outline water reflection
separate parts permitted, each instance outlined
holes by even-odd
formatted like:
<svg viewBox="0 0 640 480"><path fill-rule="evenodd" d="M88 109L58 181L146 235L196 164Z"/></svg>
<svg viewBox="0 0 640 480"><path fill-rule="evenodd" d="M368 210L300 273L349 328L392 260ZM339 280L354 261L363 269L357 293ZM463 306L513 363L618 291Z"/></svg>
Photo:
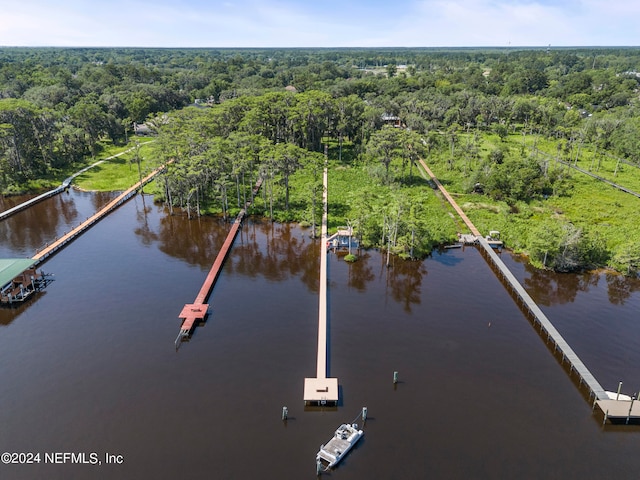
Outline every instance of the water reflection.
<svg viewBox="0 0 640 480"><path fill-rule="evenodd" d="M278 224L270 222L251 219L243 228L237 245L238 255L233 255L230 262L232 271L253 277L260 275L269 280L280 281L288 277L299 275L301 280L311 292L317 292L319 288L319 240L310 239L310 230L303 230L292 224ZM266 245L257 240L259 236L266 238Z"/></svg>
<svg viewBox="0 0 640 480"><path fill-rule="evenodd" d="M24 313L39 300L42 296L46 295L47 291L40 291L42 292L37 292L31 295L27 301L23 303L18 303L11 306L3 305L0 309L0 326L8 326L17 318Z"/></svg>
<svg viewBox="0 0 640 480"><path fill-rule="evenodd" d="M34 251L53 239L56 235L61 222L69 223L77 218L78 213L74 202L68 202L64 193L44 201L17 214L0 223L0 238L3 245L30 251Z"/></svg>
<svg viewBox="0 0 640 480"><path fill-rule="evenodd" d="M550 306L556 304L571 303L575 301L578 292L584 292L588 291L590 287L597 287L599 280L599 276L587 274L572 274L568 275L556 273L552 271L540 270L527 264L525 268L527 272L530 276L524 280L524 286L537 303L546 306Z"/></svg>
<svg viewBox="0 0 640 480"><path fill-rule="evenodd" d="M366 291L367 284L371 282L375 279L375 275L371 266L370 263L371 256L369 252L363 251L362 250L358 252L358 260L350 264L348 268L348 278L347 283L349 288L352 288L362 293Z"/></svg>
<svg viewBox="0 0 640 480"><path fill-rule="evenodd" d="M319 239L310 239L310 230L301 228L294 224L278 224L266 220L250 218L244 222L224 267L229 274L235 273L252 278L260 277L276 282L298 276L310 292L317 292L319 288ZM210 268L218 253L232 224L219 217L202 217L189 220L182 214L170 215L165 211L156 232L148 223L145 215L139 212L137 220L139 226L135 231L144 245L158 244L160 250L166 254L205 269ZM402 304L405 312L411 312L411 307L420 303L422 279L427 273L424 262L411 262L392 257L390 268L381 263L379 275L384 275L389 295L395 301ZM369 252L360 252L358 261L349 265L348 286L364 293L368 284L376 279Z"/></svg>
<svg viewBox="0 0 640 480"><path fill-rule="evenodd" d="M390 257L390 265L386 267L386 256L373 249L371 251L357 250L358 261L346 264L347 276L346 282L349 289L353 289L360 293L365 293L372 283L384 283L386 299L390 299L402 305L405 312L411 313L413 304L418 306L421 302L422 292L421 288L423 279L427 273L425 261L406 261L396 257ZM343 251L334 254L339 257L344 257L347 253ZM373 264L376 260L380 261L379 266L374 268ZM331 277L331 270L328 275ZM378 272L376 276L375 269Z"/></svg>
<svg viewBox="0 0 640 480"><path fill-rule="evenodd" d="M586 293L593 288L597 288L601 280L606 281L609 303L616 305L623 305L634 292L640 291L640 279L634 279L610 272L602 273L598 272L588 273L568 274L538 269L528 263L526 257L513 255L512 259L517 263L522 265L527 276L524 280L524 286L537 303L546 306L550 306L560 304L573 303L580 292Z"/></svg>
<svg viewBox="0 0 640 480"><path fill-rule="evenodd" d="M224 241L226 231L223 227L223 219L201 218L189 220L178 215L167 215L160 219L159 231L155 232L145 223L144 219L138 218L140 226L135 232L142 237L144 244L158 243L161 251L168 255L185 261L190 264L206 268L210 267Z"/></svg>
<svg viewBox="0 0 640 480"><path fill-rule="evenodd" d="M631 279L615 273L606 273L605 276L607 283L607 292L610 303L617 305L624 305L634 292L640 291L640 279Z"/></svg>
<svg viewBox="0 0 640 480"><path fill-rule="evenodd" d="M412 305L420 305L422 293L421 289L423 277L427 275L426 263L422 261L406 261L396 257L385 271L387 291L395 301L403 305L404 312L412 313Z"/></svg>
<svg viewBox="0 0 640 480"><path fill-rule="evenodd" d="M247 219L243 224L234 243L231 253L224 266L225 271L239 274L253 278L260 276L272 281L280 281L288 277L300 275L303 282L310 291L317 292L319 279L319 242L311 239L308 232L294 225L273 223L267 220ZM165 215L160 219L159 228L156 232L146 220L146 215L138 215L138 227L135 231L145 245L158 244L160 250L166 254L205 269L210 268L218 253L231 226L230 222L220 217L202 217L189 220L182 214L170 215L165 211Z"/></svg>
<svg viewBox="0 0 640 480"><path fill-rule="evenodd" d="M152 211L153 201L151 197L147 202L146 195L141 195L142 209L136 209L136 218L140 225L134 230L135 234L141 238L144 246L149 246L158 240L158 236L152 229L149 223L149 215Z"/></svg>
<svg viewBox="0 0 640 480"><path fill-rule="evenodd" d="M8 196L0 195L0 212L8 210L38 195L34 194L31 195L12 195Z"/></svg>
<svg viewBox="0 0 640 480"><path fill-rule="evenodd" d="M0 255L4 257L18 257L31 256L39 249L69 231L101 208L114 197L114 193L104 192L89 193L71 190L42 201L0 222ZM30 199L29 195L12 198L17 204Z"/></svg>

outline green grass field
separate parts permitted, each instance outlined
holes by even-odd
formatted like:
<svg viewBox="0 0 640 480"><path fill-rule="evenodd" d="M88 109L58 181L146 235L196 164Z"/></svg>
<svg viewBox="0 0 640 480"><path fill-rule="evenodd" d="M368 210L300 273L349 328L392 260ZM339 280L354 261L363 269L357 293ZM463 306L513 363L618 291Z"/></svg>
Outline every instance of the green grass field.
<svg viewBox="0 0 640 480"><path fill-rule="evenodd" d="M85 172L74 179L74 185L81 189L93 191L103 191L124 190L139 181L139 173L134 151L129 151L132 147L131 142L128 146L110 150L100 157L105 158L124 152L128 152L114 158L109 159ZM140 140L141 173L143 177L157 167L158 163L154 154L153 143L148 140Z"/></svg>

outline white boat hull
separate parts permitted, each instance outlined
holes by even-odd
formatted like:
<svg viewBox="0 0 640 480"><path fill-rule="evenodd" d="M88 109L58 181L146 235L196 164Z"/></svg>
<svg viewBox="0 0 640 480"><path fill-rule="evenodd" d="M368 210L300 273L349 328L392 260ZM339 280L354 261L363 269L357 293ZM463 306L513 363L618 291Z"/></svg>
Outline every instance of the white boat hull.
<svg viewBox="0 0 640 480"><path fill-rule="evenodd" d="M358 429L356 424L342 424L336 431L333 438L326 444L321 447L316 456L316 462L326 465L325 470L332 468L338 464L357 442L363 436L364 432Z"/></svg>

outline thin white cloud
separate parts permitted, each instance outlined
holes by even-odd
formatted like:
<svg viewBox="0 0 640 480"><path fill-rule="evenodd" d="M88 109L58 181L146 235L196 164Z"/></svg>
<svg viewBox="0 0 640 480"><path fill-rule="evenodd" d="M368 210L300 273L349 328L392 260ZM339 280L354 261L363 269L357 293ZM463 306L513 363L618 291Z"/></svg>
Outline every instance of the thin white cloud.
<svg viewBox="0 0 640 480"><path fill-rule="evenodd" d="M394 2L370 2L363 0L341 4L332 0L320 4L299 0L225 0L221 1L185 0L179 3L168 0L117 0L96 3L77 0L60 0L54 4L46 0L5 0L0 19L0 45L221 47L372 46L420 46L591 45L640 45L635 24L640 17L640 1L568 0L561 2L549 0L398 0Z"/></svg>
<svg viewBox="0 0 640 480"><path fill-rule="evenodd" d="M560 11L557 7L531 3L504 3L485 0L456 0L452 1L424 1L418 7L418 20L424 28L425 43L444 46L487 45L497 46L514 45L539 45L551 43L557 40L557 32L568 28ZM413 41L419 40L417 30L412 28Z"/></svg>
<svg viewBox="0 0 640 480"><path fill-rule="evenodd" d="M612 14L601 0L553 2L543 1L442 0L425 0L418 3L416 9L426 30L431 32L428 43L435 45L493 45L497 46L508 45L537 46L549 44L558 45L633 45L634 29L625 29L624 25L631 27L634 18L638 18L634 13L638 8L635 3L626 2L617 3L617 12Z"/></svg>

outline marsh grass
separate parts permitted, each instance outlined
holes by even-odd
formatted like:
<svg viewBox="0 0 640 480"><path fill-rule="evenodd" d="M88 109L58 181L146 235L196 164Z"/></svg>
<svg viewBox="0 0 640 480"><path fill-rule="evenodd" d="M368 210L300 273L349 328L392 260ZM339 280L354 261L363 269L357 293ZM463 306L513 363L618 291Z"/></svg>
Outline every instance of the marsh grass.
<svg viewBox="0 0 640 480"><path fill-rule="evenodd" d="M496 146L513 155L534 155L531 147L535 144L538 149L547 153L549 161L549 168L561 168L568 174L567 187L563 194L531 199L526 202L514 202L510 204L492 199L486 195L467 193L469 177L483 159L468 162L458 156L452 161L448 151L437 152L426 161L439 179L454 196L461 207L480 231L485 233L492 229L500 230L507 246L518 252L528 253L532 246L532 231L545 222L552 221L561 224L571 224L578 228L592 241L602 242L606 247L609 260L619 254L621 250L637 240L638 225L640 225L640 199L575 170L553 162L553 158L557 153L557 141L529 135L526 140L526 149L522 149L522 136L511 135L504 143L491 136L482 137L482 151L489 151ZM583 146L576 165L588 171L592 166L595 174L640 193L640 168L620 162L615 176L617 160L603 155L595 156L594 152ZM568 161L563 151L560 157ZM594 169L600 161L599 169Z"/></svg>

